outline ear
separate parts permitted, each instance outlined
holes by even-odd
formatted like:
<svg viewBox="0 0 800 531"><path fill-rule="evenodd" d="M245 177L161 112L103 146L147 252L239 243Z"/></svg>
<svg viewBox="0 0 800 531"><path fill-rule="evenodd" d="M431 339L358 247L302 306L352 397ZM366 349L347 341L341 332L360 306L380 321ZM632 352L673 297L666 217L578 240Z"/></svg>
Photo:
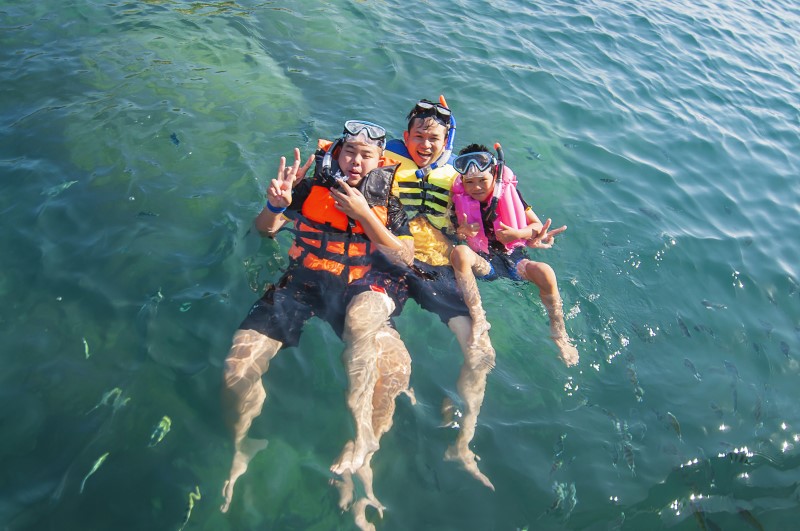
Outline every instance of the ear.
<svg viewBox="0 0 800 531"><path fill-rule="evenodd" d="M408 142L409 134L408 130L405 130L403 134L404 143L406 143Z"/></svg>

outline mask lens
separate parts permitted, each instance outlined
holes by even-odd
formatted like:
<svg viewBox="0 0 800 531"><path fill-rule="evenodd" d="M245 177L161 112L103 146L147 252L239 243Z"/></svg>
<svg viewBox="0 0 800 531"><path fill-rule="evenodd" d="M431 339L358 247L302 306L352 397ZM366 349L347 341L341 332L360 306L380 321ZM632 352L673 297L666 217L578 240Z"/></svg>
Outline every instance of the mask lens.
<svg viewBox="0 0 800 531"><path fill-rule="evenodd" d="M421 117L433 116L444 125L448 125L452 114L450 110L438 103L431 102L427 100L421 100L416 104L413 115Z"/></svg>
<svg viewBox="0 0 800 531"><path fill-rule="evenodd" d="M385 144L386 131L383 127L370 122L357 120L348 120L344 125L344 129L343 134L348 141L356 141L360 139L368 144L381 146L382 148Z"/></svg>
<svg viewBox="0 0 800 531"><path fill-rule="evenodd" d="M461 155L454 160L453 165L457 172L464 174L468 173L470 166L474 166L477 171L480 172L484 171L491 167L495 162L494 158L490 153L484 152L479 152L475 153L469 153Z"/></svg>
<svg viewBox="0 0 800 531"><path fill-rule="evenodd" d="M436 106L437 110L437 114L444 118L444 117L449 118L451 115L451 110L439 105Z"/></svg>

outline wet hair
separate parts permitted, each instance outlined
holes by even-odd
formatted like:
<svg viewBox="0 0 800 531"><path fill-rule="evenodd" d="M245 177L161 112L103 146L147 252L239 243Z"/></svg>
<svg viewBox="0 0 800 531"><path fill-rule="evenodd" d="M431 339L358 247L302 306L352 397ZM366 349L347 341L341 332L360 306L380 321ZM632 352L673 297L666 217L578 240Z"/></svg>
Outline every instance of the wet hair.
<svg viewBox="0 0 800 531"><path fill-rule="evenodd" d="M415 120L419 120L424 123L427 119L432 119L437 124L444 126L447 132L449 129L449 123L444 123L441 119L437 117L436 110L432 109L423 112L417 111L417 104L409 111L406 117L408 124L406 130L410 132ZM428 103L435 104L435 103L428 100L420 100Z"/></svg>
<svg viewBox="0 0 800 531"><path fill-rule="evenodd" d="M407 131L410 132L414 124L417 120L423 123L430 120L435 124L444 127L445 131L445 137L447 134L448 126L444 124L432 114L414 114L413 111L408 116L408 122Z"/></svg>
<svg viewBox="0 0 800 531"><path fill-rule="evenodd" d="M463 155L465 154L472 153L485 152L492 153L492 151L487 147L485 145L473 143L463 148L459 151L459 155Z"/></svg>

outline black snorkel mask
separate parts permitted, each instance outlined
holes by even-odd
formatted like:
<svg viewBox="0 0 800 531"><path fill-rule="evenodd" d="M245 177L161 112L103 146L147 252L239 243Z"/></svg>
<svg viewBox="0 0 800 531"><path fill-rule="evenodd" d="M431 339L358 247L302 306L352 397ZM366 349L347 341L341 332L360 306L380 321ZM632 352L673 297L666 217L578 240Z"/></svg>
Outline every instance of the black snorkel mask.
<svg viewBox="0 0 800 531"><path fill-rule="evenodd" d="M452 153L456 130L456 121L443 95L440 95L438 103L423 99L418 102L412 111L412 115L410 119L431 117L437 122L447 128L447 135L443 152L438 159L429 165L415 171L415 176L419 179L424 179L432 171L447 164Z"/></svg>

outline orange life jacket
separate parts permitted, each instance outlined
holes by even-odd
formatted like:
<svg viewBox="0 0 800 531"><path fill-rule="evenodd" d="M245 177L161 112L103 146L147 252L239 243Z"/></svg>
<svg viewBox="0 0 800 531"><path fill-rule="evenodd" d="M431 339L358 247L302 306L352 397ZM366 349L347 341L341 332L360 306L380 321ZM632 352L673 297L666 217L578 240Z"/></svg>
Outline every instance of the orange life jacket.
<svg viewBox="0 0 800 531"><path fill-rule="evenodd" d="M314 183L296 218L294 231L295 239L288 255L310 270L327 271L335 275L343 275L349 283L364 276L370 268L372 245L359 222L350 218L335 207L329 188L320 184L322 167L321 161L326 149L330 148L330 142L320 141L320 149L317 153L317 163L314 176ZM394 162L383 158L379 167L367 174L356 187L365 197L372 210L385 226L388 222L388 211L387 206L396 167L383 164Z"/></svg>

